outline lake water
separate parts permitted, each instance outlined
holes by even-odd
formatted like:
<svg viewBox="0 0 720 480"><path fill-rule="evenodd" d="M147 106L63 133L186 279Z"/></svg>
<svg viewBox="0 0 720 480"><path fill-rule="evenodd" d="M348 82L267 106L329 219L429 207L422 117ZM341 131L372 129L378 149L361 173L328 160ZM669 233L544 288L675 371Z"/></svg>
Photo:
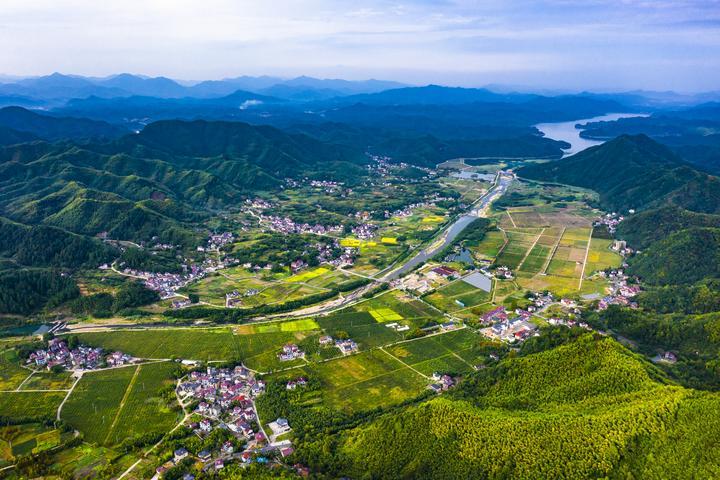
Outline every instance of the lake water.
<svg viewBox="0 0 720 480"><path fill-rule="evenodd" d="M580 134L582 130L576 128L576 124L583 124L588 122L603 121L614 121L622 118L626 118L642 116L647 116L646 114L628 113L615 113L595 117L564 122L546 123L538 124L534 126L543 133L548 138L555 140L561 140L567 142L572 146L568 149L564 150L566 156L574 154L593 146L604 143L603 141L593 140L582 138Z"/></svg>

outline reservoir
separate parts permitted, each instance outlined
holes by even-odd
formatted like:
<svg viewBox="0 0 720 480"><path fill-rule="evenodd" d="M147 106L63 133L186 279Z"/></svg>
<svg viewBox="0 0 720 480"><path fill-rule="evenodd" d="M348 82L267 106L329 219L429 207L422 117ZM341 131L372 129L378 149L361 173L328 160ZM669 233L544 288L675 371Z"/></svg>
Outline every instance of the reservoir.
<svg viewBox="0 0 720 480"><path fill-rule="evenodd" d="M570 144L570 148L564 150L564 156L568 156L577 153L590 147L604 143L603 141L582 138L580 134L582 130L575 127L576 125L590 122L601 121L614 121L622 118L626 118L642 116L647 116L647 114L627 113L614 113L605 115L589 118L564 122L544 123L535 125L547 138L564 141Z"/></svg>

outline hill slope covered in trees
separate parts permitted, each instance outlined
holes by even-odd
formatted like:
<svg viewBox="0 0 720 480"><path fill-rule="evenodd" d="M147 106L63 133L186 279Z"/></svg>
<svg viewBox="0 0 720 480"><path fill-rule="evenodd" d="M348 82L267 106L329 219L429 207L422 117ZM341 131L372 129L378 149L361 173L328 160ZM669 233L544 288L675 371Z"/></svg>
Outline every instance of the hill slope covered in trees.
<svg viewBox="0 0 720 480"><path fill-rule="evenodd" d="M573 343L540 353L518 358L511 358L475 374L449 395L427 401L375 420L368 424L300 446L299 457L312 465L322 466L335 474L359 478L624 478L712 477L720 474L714 460L720 435L720 425L713 411L720 407L720 397L715 394L701 393L668 384L655 369L609 338L599 339L586 335Z"/></svg>

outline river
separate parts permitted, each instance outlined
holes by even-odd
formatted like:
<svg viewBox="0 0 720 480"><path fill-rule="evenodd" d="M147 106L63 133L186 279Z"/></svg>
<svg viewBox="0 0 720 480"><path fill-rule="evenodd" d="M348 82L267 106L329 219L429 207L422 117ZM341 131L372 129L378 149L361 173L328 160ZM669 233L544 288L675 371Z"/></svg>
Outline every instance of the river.
<svg viewBox="0 0 720 480"><path fill-rule="evenodd" d="M577 153L590 147L604 143L603 141L594 140L582 138L580 134L582 130L575 127L578 124L583 124L588 122L603 121L614 121L622 118L626 118L642 116L647 116L647 114L629 113L614 113L595 117L564 122L544 123L535 125L547 138L564 141L570 144L570 148L564 150L564 156L568 156Z"/></svg>
<svg viewBox="0 0 720 480"><path fill-rule="evenodd" d="M430 259L453 243L456 237L469 225L480 216L481 212L495 200L504 194L512 181L513 177L509 175L502 174L498 174L496 184L482 197L476 202L469 214L462 215L446 228L441 235L442 241L436 241L430 246L422 250L416 254L399 267L392 270L383 277L383 280L392 280L398 278L408 272Z"/></svg>

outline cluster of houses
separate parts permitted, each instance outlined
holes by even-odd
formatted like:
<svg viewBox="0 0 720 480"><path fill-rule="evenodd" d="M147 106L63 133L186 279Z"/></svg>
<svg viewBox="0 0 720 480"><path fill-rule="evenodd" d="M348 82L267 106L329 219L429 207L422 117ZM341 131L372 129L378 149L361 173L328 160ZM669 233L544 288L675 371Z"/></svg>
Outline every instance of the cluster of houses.
<svg viewBox="0 0 720 480"><path fill-rule="evenodd" d="M90 370L105 367L106 365L112 367L124 365L135 361L136 359L124 353L117 351L105 356L102 349L81 345L71 350L63 339L58 338L54 338L49 341L47 349L40 349L30 354L27 363L40 367L50 369L54 367L59 366L71 371L76 370Z"/></svg>
<svg viewBox="0 0 720 480"><path fill-rule="evenodd" d="M307 384L307 379L303 377L299 377L299 378L293 380L289 380L286 384L286 390L294 390L298 388L299 387L305 387Z"/></svg>
<svg viewBox="0 0 720 480"><path fill-rule="evenodd" d="M388 322L390 323L385 323L385 326L394 330L397 332L402 332L409 331L411 327L407 325L403 325L396 322Z"/></svg>
<svg viewBox="0 0 720 480"><path fill-rule="evenodd" d="M508 267L503 265L504 266L499 266L495 269L494 274L495 278L508 279L513 279L514 277L512 270Z"/></svg>
<svg viewBox="0 0 720 480"><path fill-rule="evenodd" d="M272 232L287 234L312 234L319 235L338 234L342 233L343 229L342 225L329 225L327 226L319 224L311 225L307 223L298 223L287 217L281 217L269 215L260 215L260 223L268 228Z"/></svg>
<svg viewBox="0 0 720 480"><path fill-rule="evenodd" d="M446 374L442 374L438 372L434 372L432 376L432 383L427 387L435 393L440 393L447 390L452 387L455 383L454 379L450 376Z"/></svg>
<svg viewBox="0 0 720 480"><path fill-rule="evenodd" d="M272 208L272 204L266 200L259 198L255 198L253 199L246 199L245 202L249 207L261 210L265 210L271 208Z"/></svg>
<svg viewBox="0 0 720 480"><path fill-rule="evenodd" d="M459 275L458 271L448 266L442 265L431 269L426 275L430 280L436 281L440 279L451 280L457 278Z"/></svg>
<svg viewBox="0 0 720 480"><path fill-rule="evenodd" d="M348 355L354 353L358 351L358 346L356 342L351 339L343 339L341 340L339 339L335 341L335 345L340 351L344 355Z"/></svg>
<svg viewBox="0 0 720 480"><path fill-rule="evenodd" d="M480 323L487 326L479 331L489 338L496 339L508 342L520 342L525 340L531 336L537 334L538 327L530 321L532 314L529 310L516 309L515 316L511 318L505 308L501 306L483 314L480 318Z"/></svg>
<svg viewBox="0 0 720 480"><path fill-rule="evenodd" d="M368 223L363 223L351 229L353 235L361 240L368 240L373 238L378 227L376 225Z"/></svg>
<svg viewBox="0 0 720 480"><path fill-rule="evenodd" d="M331 181L327 180L310 180L310 186L314 188L319 188L323 189L325 193L333 193L339 190L343 186L342 182Z"/></svg>
<svg viewBox="0 0 720 480"><path fill-rule="evenodd" d="M217 234L211 234L208 240L206 251L218 251L224 246L233 242L235 236L230 232L224 232Z"/></svg>
<svg viewBox="0 0 720 480"><path fill-rule="evenodd" d="M225 308L237 308L241 306L243 297L251 297L257 295L259 292L259 290L251 288L242 293L237 290L233 290L232 292L226 293L225 298Z"/></svg>
<svg viewBox="0 0 720 480"><path fill-rule="evenodd" d="M196 265L192 265L189 272L184 274L174 273L166 273L144 272L126 268L123 271L125 274L143 278L146 287L157 292L163 300L176 296L176 291L194 281L203 278L206 274L202 267Z"/></svg>
<svg viewBox="0 0 720 480"><path fill-rule="evenodd" d="M287 344L283 346L282 351L278 353L278 357L280 361L290 361L298 359L304 358L305 352L301 350L296 344Z"/></svg>
<svg viewBox="0 0 720 480"><path fill-rule="evenodd" d="M351 339L334 339L328 335L324 335L319 338L319 342L321 346L331 346L333 345L338 348L343 355L347 355L358 352L359 348L356 342Z"/></svg>
<svg viewBox="0 0 720 480"><path fill-rule="evenodd" d="M593 227L605 226L610 234L614 234L617 229L618 225L624 220L624 217L614 212L608 213L593 222Z"/></svg>
<svg viewBox="0 0 720 480"><path fill-rule="evenodd" d="M199 402L194 412L201 416L202 420L190 426L199 434L204 435L210 433L215 427L226 428L240 438L253 439L257 442L262 442L266 441L262 432L255 433L252 424L257 421L253 402L253 398L265 392L265 383L261 380L256 380L252 372L243 366L238 366L232 369L208 367L206 371L193 371L187 376L186 380L180 383L177 389L178 394L183 403L194 401Z"/></svg>
<svg viewBox="0 0 720 480"><path fill-rule="evenodd" d="M610 281L607 289L609 293L598 301L598 310L606 310L610 305L619 305L637 309L638 305L633 299L642 289L637 285L629 285L627 276L622 269L611 270L609 273L601 272L599 273Z"/></svg>

